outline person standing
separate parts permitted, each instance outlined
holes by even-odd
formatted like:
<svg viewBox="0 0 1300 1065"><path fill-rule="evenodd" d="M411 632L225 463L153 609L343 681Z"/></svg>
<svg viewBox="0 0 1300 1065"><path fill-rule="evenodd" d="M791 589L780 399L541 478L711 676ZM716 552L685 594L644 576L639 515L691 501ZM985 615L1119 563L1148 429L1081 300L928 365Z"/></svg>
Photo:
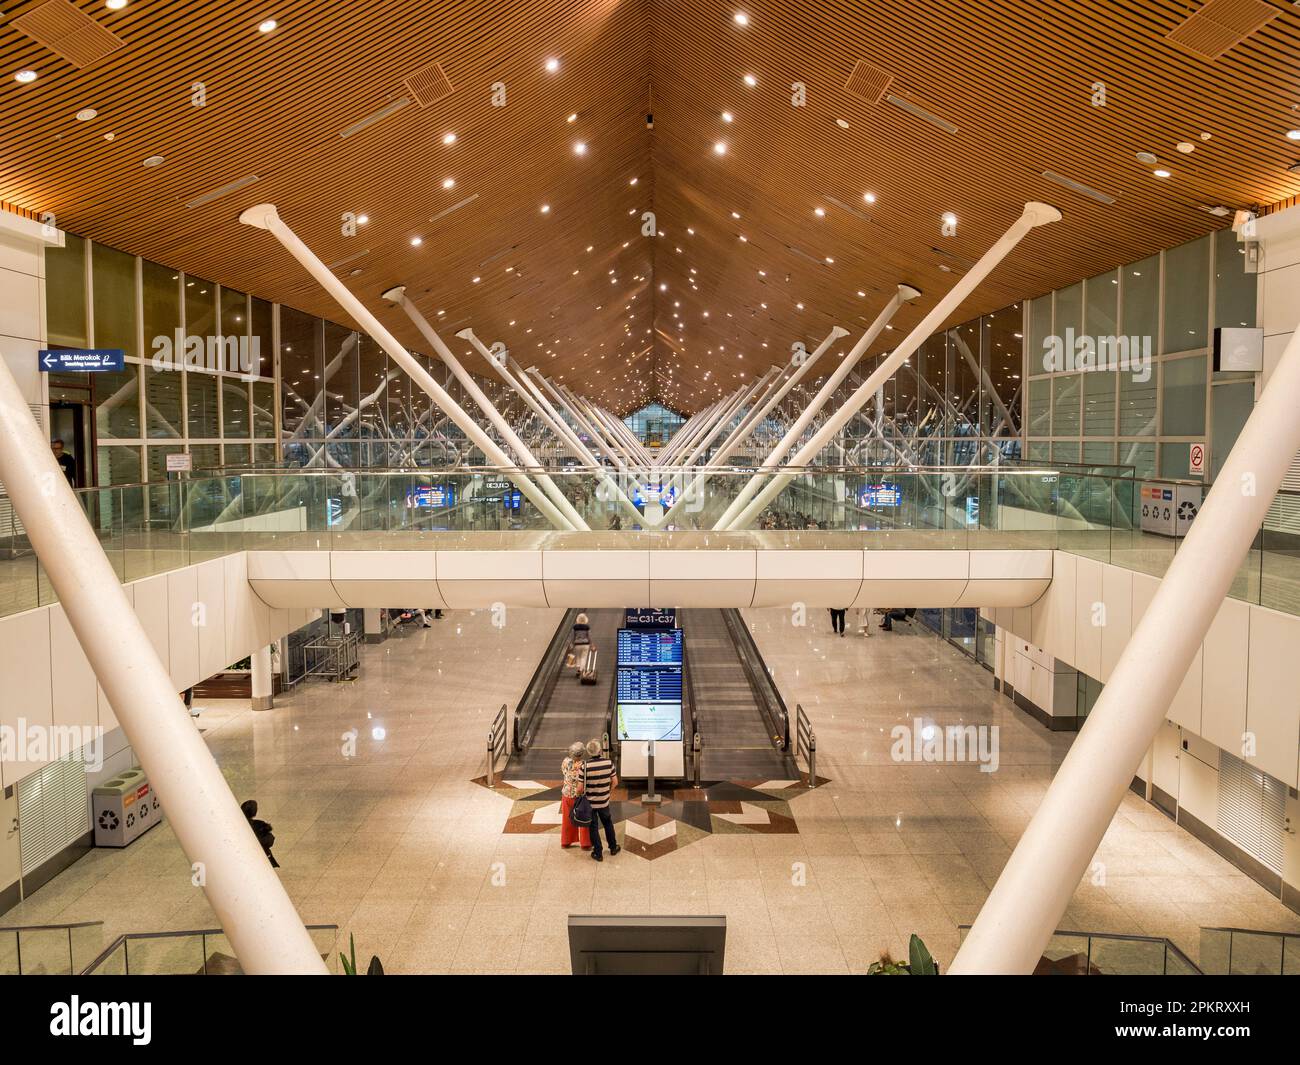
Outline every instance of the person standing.
<svg viewBox="0 0 1300 1065"><path fill-rule="evenodd" d="M243 802L241 808L266 856L273 868L279 868L279 864L272 852L275 839L271 824L263 820L257 819L258 807L256 800L251 799Z"/></svg>
<svg viewBox="0 0 1300 1065"><path fill-rule="evenodd" d="M830 608L833 632L836 632L842 638L845 633L845 624L847 608L839 609Z"/></svg>
<svg viewBox="0 0 1300 1065"><path fill-rule="evenodd" d="M65 452L63 440L55 438L51 443L51 448L53 455L69 484L73 489L77 489L77 462L75 458Z"/></svg>
<svg viewBox="0 0 1300 1065"><path fill-rule="evenodd" d="M562 848L568 848L577 842L583 850L591 849L590 831L588 827L575 825L570 817L576 799L582 792L582 780L585 756L584 743L576 742L569 747L567 757L562 761L561 810L562 821L561 842Z"/></svg>
<svg viewBox="0 0 1300 1065"><path fill-rule="evenodd" d="M612 761L604 755L600 739L591 739L586 746L587 756L583 771L583 789L592 809L592 822L590 828L590 839L592 847L592 859L599 862L603 860L600 832L602 824L611 857L617 854L621 849L617 842L610 806L611 793L618 781Z"/></svg>
<svg viewBox="0 0 1300 1065"><path fill-rule="evenodd" d="M873 609L869 607L861 607L858 612L858 632L865 637L871 637L873 634L871 628Z"/></svg>

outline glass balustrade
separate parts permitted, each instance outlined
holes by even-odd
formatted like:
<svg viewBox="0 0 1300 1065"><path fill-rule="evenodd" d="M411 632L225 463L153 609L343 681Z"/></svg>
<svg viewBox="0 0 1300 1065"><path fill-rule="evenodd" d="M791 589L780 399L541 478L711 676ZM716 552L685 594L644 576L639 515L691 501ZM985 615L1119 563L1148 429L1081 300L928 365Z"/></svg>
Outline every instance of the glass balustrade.
<svg viewBox="0 0 1300 1065"><path fill-rule="evenodd" d="M869 548L874 550L1059 549L1148 574L1163 576L1181 541L1140 530L1140 483L1125 469L1003 464L929 469L835 466L783 468L781 489L754 518L723 533L712 529L757 472L754 468L668 469L630 473L566 466L526 471L539 492L543 475L581 516L592 532L561 533L520 487L524 471L474 466L393 470L365 469L239 468L174 481L78 491L77 497L119 580L130 581L243 550L401 550L544 546L548 549L630 547L658 549ZM1300 544L1288 534L1273 531L1300 502L1290 493L1279 496L1232 588L1233 597L1300 614ZM11 513L0 530L0 616L45 605L57 598L17 515Z"/></svg>

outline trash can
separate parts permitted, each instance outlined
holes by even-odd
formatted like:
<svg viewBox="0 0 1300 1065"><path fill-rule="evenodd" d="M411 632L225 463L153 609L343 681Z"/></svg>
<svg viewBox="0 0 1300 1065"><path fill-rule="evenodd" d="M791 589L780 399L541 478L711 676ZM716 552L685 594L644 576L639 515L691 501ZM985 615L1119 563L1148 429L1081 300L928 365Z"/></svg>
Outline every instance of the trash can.
<svg viewBox="0 0 1300 1065"><path fill-rule="evenodd" d="M134 767L112 777L94 788L92 794L92 807L96 847L125 847L162 819L161 805L141 768Z"/></svg>

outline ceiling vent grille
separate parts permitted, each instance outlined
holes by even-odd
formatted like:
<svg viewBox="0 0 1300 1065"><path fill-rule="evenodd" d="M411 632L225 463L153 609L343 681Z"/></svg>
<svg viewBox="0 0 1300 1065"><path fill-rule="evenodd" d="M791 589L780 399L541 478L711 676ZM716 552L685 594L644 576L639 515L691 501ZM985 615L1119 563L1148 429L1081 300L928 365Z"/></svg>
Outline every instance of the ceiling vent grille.
<svg viewBox="0 0 1300 1065"><path fill-rule="evenodd" d="M1277 16L1279 10L1262 0L1211 0L1167 35L1166 40L1183 49L1208 60L1215 60L1234 47Z"/></svg>
<svg viewBox="0 0 1300 1065"><path fill-rule="evenodd" d="M918 105L894 94L889 94L884 98L892 105L950 134L955 134L959 131L956 125L932 113Z"/></svg>
<svg viewBox="0 0 1300 1065"><path fill-rule="evenodd" d="M845 91L862 99L871 104L878 104L893 81L893 75L885 70L865 61L858 61L845 85Z"/></svg>
<svg viewBox="0 0 1300 1065"><path fill-rule="evenodd" d="M85 68L125 46L124 41L66 0L49 0L45 4L12 20L10 26L38 42L77 68Z"/></svg>
<svg viewBox="0 0 1300 1065"><path fill-rule="evenodd" d="M433 63L417 71L405 79L404 85L423 109L437 103L451 95L454 91L451 83L440 64Z"/></svg>
<svg viewBox="0 0 1300 1065"><path fill-rule="evenodd" d="M359 133L373 125L390 117L409 105L411 101L406 97L400 97L374 112L340 131L340 137L346 139Z"/></svg>

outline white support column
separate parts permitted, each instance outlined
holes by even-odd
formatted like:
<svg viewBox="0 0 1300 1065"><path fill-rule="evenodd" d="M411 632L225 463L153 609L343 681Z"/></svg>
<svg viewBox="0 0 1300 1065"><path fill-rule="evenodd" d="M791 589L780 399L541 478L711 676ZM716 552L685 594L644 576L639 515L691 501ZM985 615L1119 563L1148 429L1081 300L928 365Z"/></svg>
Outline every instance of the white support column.
<svg viewBox="0 0 1300 1065"><path fill-rule="evenodd" d="M953 962L950 974L1029 974L1033 970L1088 867L1140 763L1164 721L1170 705L1248 553L1300 445L1300 333L1291 338L1203 504L1081 729Z"/></svg>
<svg viewBox="0 0 1300 1065"><path fill-rule="evenodd" d="M700 411L688 421L674 438L671 448L659 458L657 465L661 467L671 467L679 464L679 460L686 454L700 436L723 410L730 403L743 391L738 389Z"/></svg>
<svg viewBox="0 0 1300 1065"><path fill-rule="evenodd" d="M569 404L568 400L544 377L535 366L525 372L543 387L559 405L573 418L578 430L587 434L592 443L625 475L628 471L627 466L621 457L607 445L603 438L587 420Z"/></svg>
<svg viewBox="0 0 1300 1065"><path fill-rule="evenodd" d="M904 340L792 458L789 465L800 467L807 465L873 396L879 385L888 380L911 355L1033 228L1060 220L1060 211L1046 204L1032 201L1026 204L1021 216L954 286ZM740 498L753 497L730 525L734 528L744 528L795 477L790 474L777 474L755 496L752 492L753 481L743 490Z"/></svg>
<svg viewBox="0 0 1300 1065"><path fill-rule="evenodd" d="M694 466L700 457L739 412L754 400L755 396L772 386L773 378L782 375L784 367L772 365L762 376L758 377L748 389L741 392L704 431L687 457L680 465L684 467ZM673 477L671 483L676 482L677 478L683 471L679 471Z"/></svg>
<svg viewBox="0 0 1300 1065"><path fill-rule="evenodd" d="M638 523L645 523L645 518L605 469L527 376L507 355L497 356L468 327L456 333L458 337L467 340L506 384L519 395L563 445L598 477L608 498L617 504Z"/></svg>
<svg viewBox="0 0 1300 1065"><path fill-rule="evenodd" d="M570 409L582 417L584 421L600 438L609 450L617 454L621 462L630 469L636 464L635 458L627 453L621 442L612 434L589 404L567 387L552 382L552 386L564 397Z"/></svg>
<svg viewBox="0 0 1300 1065"><path fill-rule="evenodd" d="M678 508L689 500L696 499L708 481L709 471L722 466L753 432L770 411L816 363L833 342L849 333L841 327L835 326L822 343L799 364L779 388L772 390L762 402L756 404L703 468L701 473L694 478L664 515L664 522L669 521Z"/></svg>
<svg viewBox="0 0 1300 1065"><path fill-rule="evenodd" d="M822 409L852 370L860 361L903 304L919 297L920 291L905 284L899 284L894 295L849 352L842 359L834 373L830 376L802 414L790 427L759 468L764 471L776 468L810 423ZM747 501L746 493L756 491L763 474L755 474L713 527L715 531L727 529Z"/></svg>
<svg viewBox="0 0 1300 1065"><path fill-rule="evenodd" d="M203 870L203 889L246 974L327 974L327 969L275 871L271 867L207 745L189 717L169 675L135 613L99 541L72 492L4 359L0 359L0 476L82 648L163 808L187 859Z"/></svg>
<svg viewBox="0 0 1300 1065"><path fill-rule="evenodd" d="M273 204L260 204L245 210L239 217L242 223L269 231L348 313L452 420L495 466L508 470L515 465L505 453L432 377L427 371L294 233L279 217ZM505 474L550 522L563 531L572 527L541 489L522 473L513 472Z"/></svg>
<svg viewBox="0 0 1300 1065"><path fill-rule="evenodd" d="M382 293L381 297L400 306L488 419L515 452L521 464L536 476L537 482L550 498L572 529L580 531L589 531L588 525L550 477L541 471L541 466L524 443L505 420L497 409L411 300L405 296L405 286L397 286Z"/></svg>
<svg viewBox="0 0 1300 1065"><path fill-rule="evenodd" d="M251 656L251 708L256 711L265 711L273 708L273 681L270 644L268 644L253 652Z"/></svg>

